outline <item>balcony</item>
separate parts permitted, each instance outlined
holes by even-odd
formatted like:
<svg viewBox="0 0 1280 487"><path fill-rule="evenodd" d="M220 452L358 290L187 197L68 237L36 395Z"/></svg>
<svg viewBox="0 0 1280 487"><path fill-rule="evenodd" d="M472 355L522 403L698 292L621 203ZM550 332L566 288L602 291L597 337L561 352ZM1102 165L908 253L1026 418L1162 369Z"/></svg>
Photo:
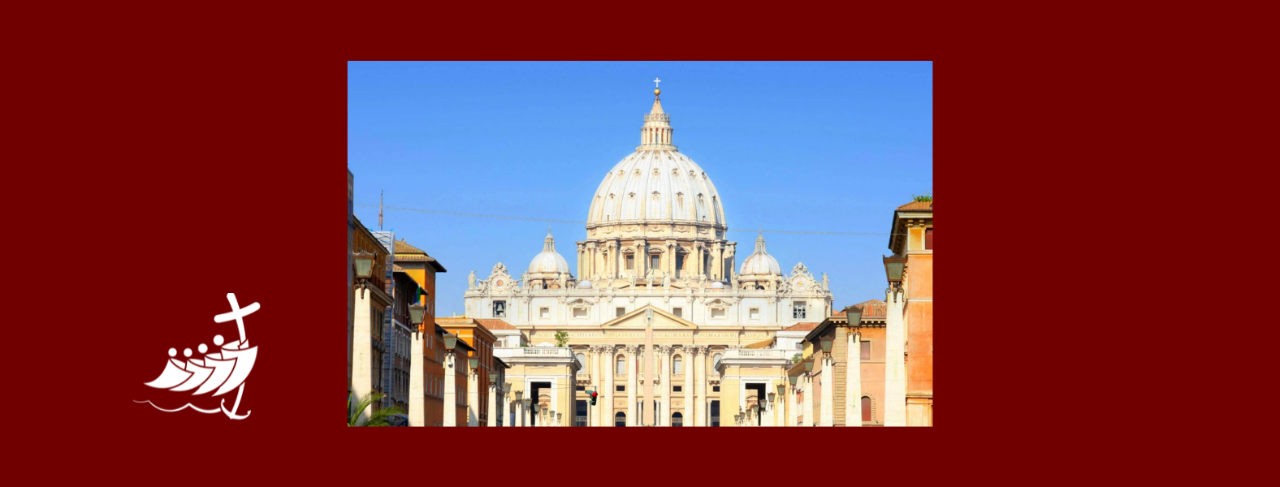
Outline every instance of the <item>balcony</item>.
<svg viewBox="0 0 1280 487"><path fill-rule="evenodd" d="M496 347L494 350L494 355L500 358L548 358L561 357L568 358L573 357L572 349L565 347Z"/></svg>
<svg viewBox="0 0 1280 487"><path fill-rule="evenodd" d="M745 358L754 359L785 359L789 360L795 352L794 350L776 349L731 349L724 352L723 359L741 359Z"/></svg>

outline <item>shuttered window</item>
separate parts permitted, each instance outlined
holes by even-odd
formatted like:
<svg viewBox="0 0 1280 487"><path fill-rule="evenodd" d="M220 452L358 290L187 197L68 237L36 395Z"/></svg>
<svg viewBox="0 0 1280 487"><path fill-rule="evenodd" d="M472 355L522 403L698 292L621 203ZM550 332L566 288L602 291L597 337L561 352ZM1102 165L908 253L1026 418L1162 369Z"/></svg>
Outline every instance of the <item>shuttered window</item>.
<svg viewBox="0 0 1280 487"><path fill-rule="evenodd" d="M932 242L933 228L931 227L925 230L925 238L924 249L933 249Z"/></svg>
<svg viewBox="0 0 1280 487"><path fill-rule="evenodd" d="M860 341L860 359L864 361L871 360L871 341Z"/></svg>
<svg viewBox="0 0 1280 487"><path fill-rule="evenodd" d="M861 398L862 421L867 422L871 421L871 399L865 396Z"/></svg>

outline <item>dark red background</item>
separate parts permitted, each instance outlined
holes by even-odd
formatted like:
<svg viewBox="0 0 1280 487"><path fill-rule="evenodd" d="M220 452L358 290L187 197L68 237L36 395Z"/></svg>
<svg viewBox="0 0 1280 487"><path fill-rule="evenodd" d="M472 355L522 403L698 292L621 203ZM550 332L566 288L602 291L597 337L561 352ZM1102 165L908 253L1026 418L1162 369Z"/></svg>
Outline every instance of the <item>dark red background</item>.
<svg viewBox="0 0 1280 487"><path fill-rule="evenodd" d="M1062 229L1082 222L1055 220L1054 212L1101 213L1108 204L1073 182L1093 181L1093 192L1116 187L1095 177L1101 162L1065 139L1107 139L1085 128L1116 121L1079 107L1083 99L1108 91L1097 86L1098 70L1117 67L1078 54L1109 41L1076 30L1094 19L1088 11L1033 13L1022 8L846 5L723 4L711 9L684 4L489 4L483 13L457 11L455 4L406 7L313 4L296 8L68 7L58 12L16 12L36 29L21 39L10 120L22 122L27 156L9 169L19 176L29 205L15 208L21 228L56 242L57 271L36 270L64 289L31 305L39 319L21 324L25 363L13 392L24 415L12 419L26 434L9 446L45 463L38 471L85 480L192 481L382 482L387 473L432 482L444 474L460 481L604 484L622 478L665 483L794 481L845 484L886 477L903 484L961 476L1038 482L1075 474L1045 466L1107 443L1087 431L1126 418L1085 408L1074 394L1098 382L1088 363L1051 360L1059 350L1090 350L1070 338L1083 313L1069 311L1080 299L1054 290L1097 285L1096 277L1051 271L1057 260L1074 258L1079 248L1067 239L1019 240L1020 227ZM389 59L934 60L935 172L945 234L938 272L936 429L357 429L344 427L346 61ZM139 403L172 348L196 347L218 333L234 337L234 324L214 325L212 316L228 311L227 292L263 308L247 319L247 331L261 358L247 383L242 410L254 411L244 422L188 411L165 414ZM1131 168L1108 166L1109 178L1126 177ZM1039 259L1047 268L1024 270L1025 259ZM1094 460L1091 470L1110 466L1108 457ZM62 343L73 343L76 354L60 354Z"/></svg>

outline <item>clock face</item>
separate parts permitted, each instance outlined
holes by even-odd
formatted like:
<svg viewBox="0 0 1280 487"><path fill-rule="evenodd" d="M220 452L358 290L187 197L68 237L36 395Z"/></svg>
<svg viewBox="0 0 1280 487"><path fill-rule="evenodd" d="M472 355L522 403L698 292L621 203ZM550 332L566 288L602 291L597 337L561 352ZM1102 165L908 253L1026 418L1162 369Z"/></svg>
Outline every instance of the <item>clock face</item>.
<svg viewBox="0 0 1280 487"><path fill-rule="evenodd" d="M499 279L496 283L496 286L500 287L503 286L503 280Z"/></svg>

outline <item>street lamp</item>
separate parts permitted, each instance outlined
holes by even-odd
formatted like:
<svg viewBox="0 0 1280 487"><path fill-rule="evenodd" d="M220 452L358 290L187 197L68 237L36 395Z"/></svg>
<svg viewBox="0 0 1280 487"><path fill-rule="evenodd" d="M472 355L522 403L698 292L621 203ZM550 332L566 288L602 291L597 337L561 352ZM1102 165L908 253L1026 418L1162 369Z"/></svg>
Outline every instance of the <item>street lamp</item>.
<svg viewBox="0 0 1280 487"><path fill-rule="evenodd" d="M473 356L469 358L469 365L472 370L478 370L479 360L478 356Z"/></svg>
<svg viewBox="0 0 1280 487"><path fill-rule="evenodd" d="M419 325L423 323L425 315L425 308L420 304L416 304L409 306L409 310L410 320L413 325Z"/></svg>
<svg viewBox="0 0 1280 487"><path fill-rule="evenodd" d="M849 326L859 326L862 314L863 314L863 308L856 305L851 305L844 308Z"/></svg>
<svg viewBox="0 0 1280 487"><path fill-rule="evenodd" d="M821 344L821 348L824 353L830 353L832 348L833 342L833 338L825 337L820 340Z"/></svg>
<svg viewBox="0 0 1280 487"><path fill-rule="evenodd" d="M887 278L891 285L896 288L900 288L905 265L907 261L906 257L896 254L892 256L883 257L883 262L885 267Z"/></svg>
<svg viewBox="0 0 1280 487"><path fill-rule="evenodd" d="M443 337L444 343L445 348L451 352L453 351L456 345L457 339L457 335L449 333L445 333Z"/></svg>
<svg viewBox="0 0 1280 487"><path fill-rule="evenodd" d="M790 383L793 388L795 387L798 381L799 375L794 375L796 376L789 376L788 378Z"/></svg>
<svg viewBox="0 0 1280 487"><path fill-rule="evenodd" d="M363 250L358 252L353 252L353 258L355 270L355 277L359 279L369 279L372 277L373 265L377 253L371 253Z"/></svg>
<svg viewBox="0 0 1280 487"><path fill-rule="evenodd" d="M804 361L804 366L805 372L811 372L813 368L814 364L814 362L812 358L809 359Z"/></svg>

